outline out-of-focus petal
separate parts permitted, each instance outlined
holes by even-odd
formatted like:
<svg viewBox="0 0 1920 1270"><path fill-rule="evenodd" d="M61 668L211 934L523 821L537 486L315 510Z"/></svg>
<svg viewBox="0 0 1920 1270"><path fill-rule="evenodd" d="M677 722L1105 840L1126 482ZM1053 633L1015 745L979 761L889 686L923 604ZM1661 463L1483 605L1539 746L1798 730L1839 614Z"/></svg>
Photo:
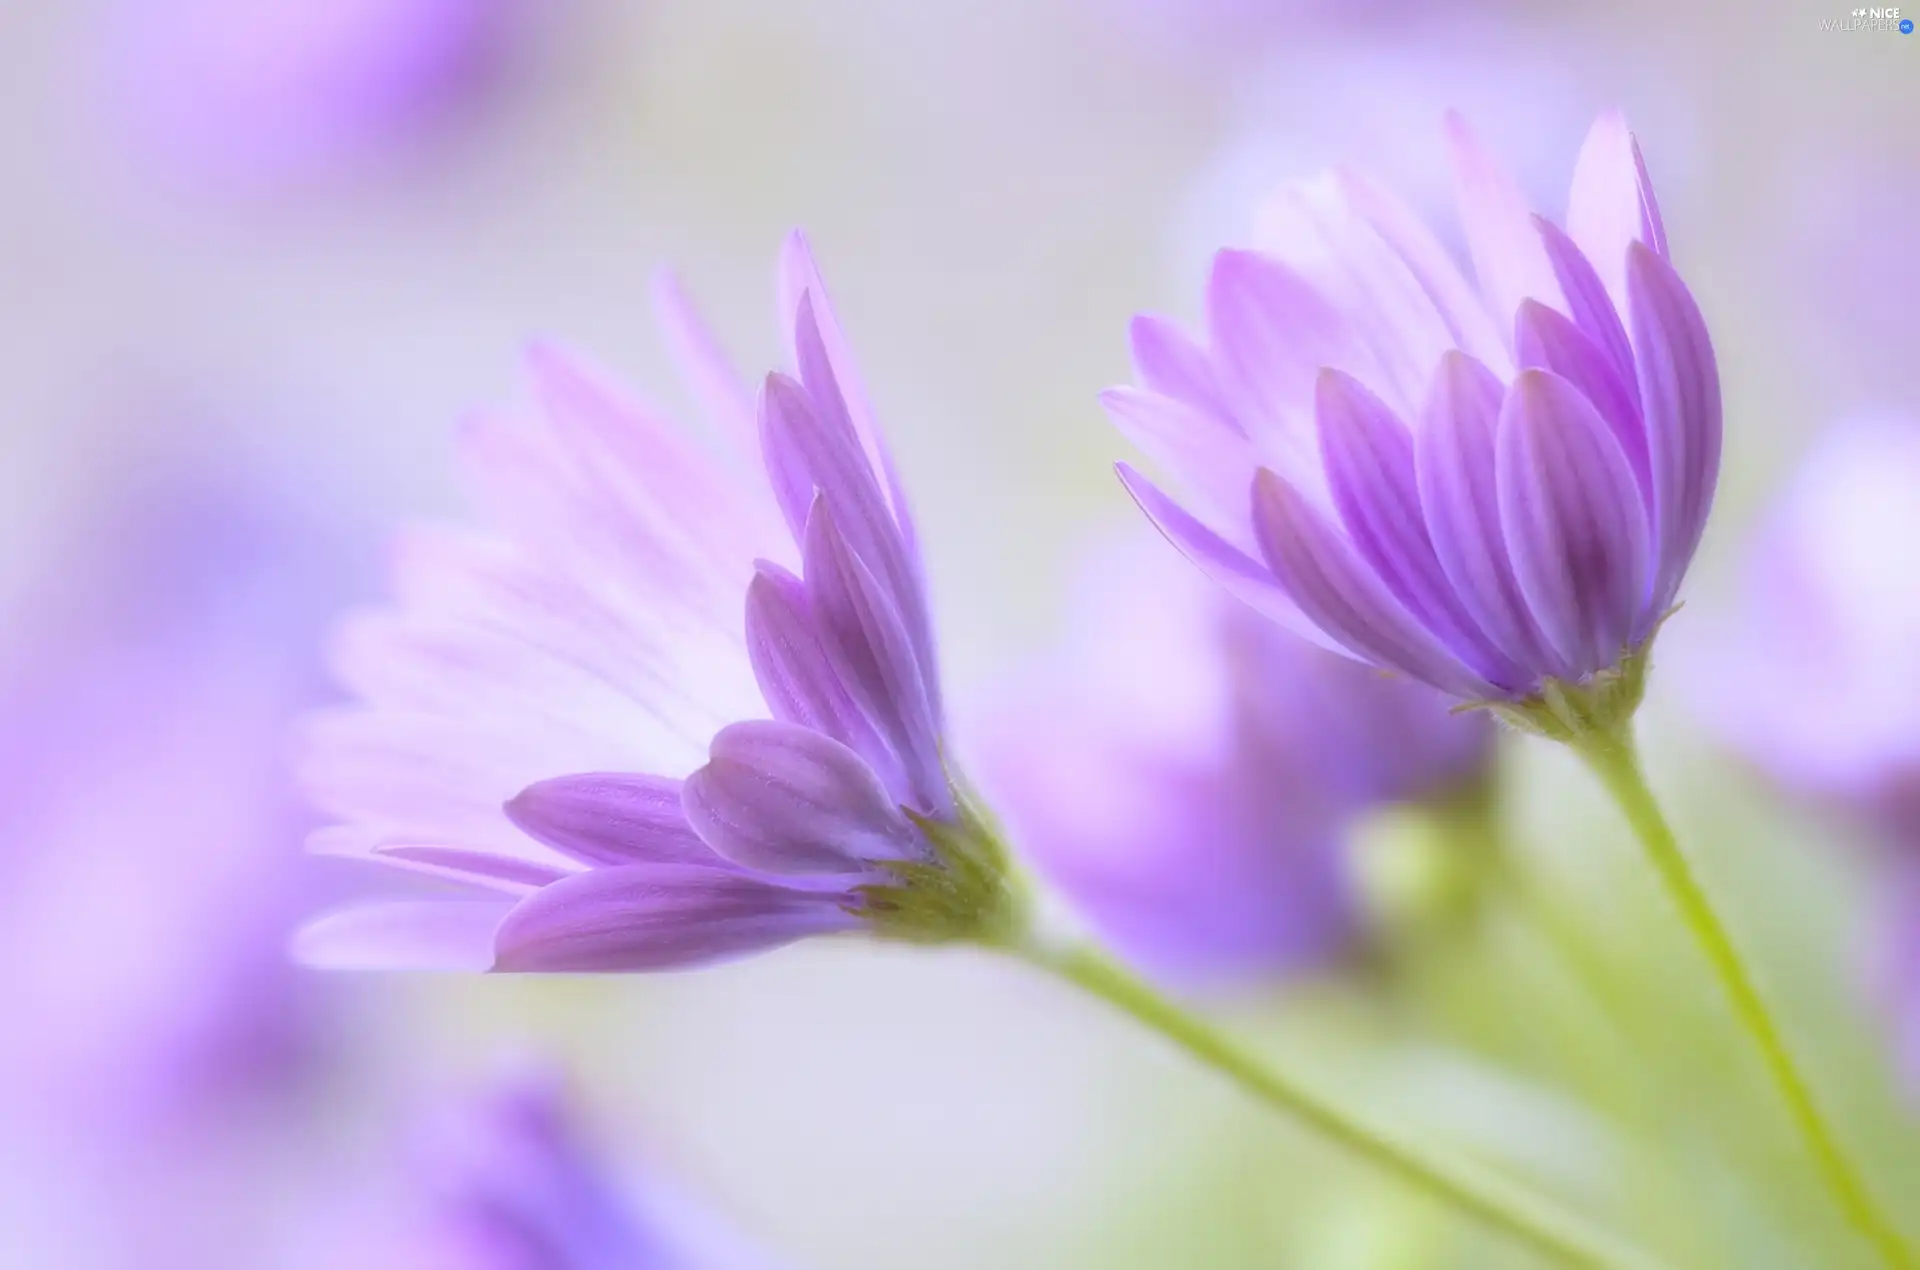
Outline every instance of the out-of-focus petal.
<svg viewBox="0 0 1920 1270"><path fill-rule="evenodd" d="M691 968L777 947L806 936L850 929L860 920L844 909L845 896L796 890L739 873L694 866L632 865L595 869L547 887L516 906L499 924L490 960L493 971L513 973L609 973Z"/></svg>
<svg viewBox="0 0 1920 1270"><path fill-rule="evenodd" d="M1230 422L1185 401L1138 388L1124 387L1105 390L1099 399L1109 418L1127 439L1172 476L1209 511L1226 524L1244 523L1252 471L1258 464L1253 447Z"/></svg>
<svg viewBox="0 0 1920 1270"><path fill-rule="evenodd" d="M1630 306L1627 272L1629 245L1638 242L1664 258L1668 253L1665 230L1644 159L1623 115L1615 109L1603 113L1591 127L1575 165L1568 203L1567 228L1573 240L1593 264L1619 312L1626 313Z"/></svg>
<svg viewBox="0 0 1920 1270"><path fill-rule="evenodd" d="M1307 619L1265 563L1239 549L1188 513L1145 477L1124 462L1115 466L1124 487L1163 536L1207 576L1245 604L1323 648L1344 653L1332 639ZM1252 501L1252 479L1247 490L1249 507Z"/></svg>
<svg viewBox="0 0 1920 1270"><path fill-rule="evenodd" d="M1509 371L1506 342L1483 301L1422 219L1395 192L1348 168L1335 173L1345 199L1402 258L1447 326L1453 344L1500 374Z"/></svg>
<svg viewBox="0 0 1920 1270"><path fill-rule="evenodd" d="M1496 458L1503 530L1516 577L1544 636L1577 675L1614 666L1628 648L1649 587L1649 526L1634 477L1609 427L1578 389L1549 371L1523 370L1510 386L1499 424Z"/></svg>
<svg viewBox="0 0 1920 1270"><path fill-rule="evenodd" d="M1130 325L1130 343L1136 374L1147 389L1212 413L1220 426L1244 433L1223 393L1217 373L1205 349L1170 320L1152 315L1138 314Z"/></svg>
<svg viewBox="0 0 1920 1270"><path fill-rule="evenodd" d="M1439 357L1455 343L1455 336L1424 285L1406 262L1373 225L1348 204L1337 181L1330 177L1286 187L1263 207L1256 227L1256 242L1305 278L1350 322L1357 353L1343 368L1361 373L1381 396L1402 411L1416 407Z"/></svg>
<svg viewBox="0 0 1920 1270"><path fill-rule="evenodd" d="M1483 148L1461 115L1448 113L1446 127L1457 197L1479 284L1493 314L1512 314L1524 298L1533 297L1557 309L1564 305L1556 277L1533 226L1532 213L1510 174ZM1511 332L1502 331L1503 338L1511 339Z"/></svg>
<svg viewBox="0 0 1920 1270"><path fill-rule="evenodd" d="M656 273L652 292L656 318L683 381L714 427L742 455L752 455L757 443L757 428L752 398L747 386L718 339L690 299L673 270L662 270Z"/></svg>
<svg viewBox="0 0 1920 1270"><path fill-rule="evenodd" d="M1238 419L1269 464L1280 464L1296 479L1317 483L1317 455L1312 432L1313 382L1321 365L1355 367L1346 320L1312 285L1283 263L1257 252L1230 250L1217 254L1207 289L1208 330L1222 382Z"/></svg>
<svg viewBox="0 0 1920 1270"><path fill-rule="evenodd" d="M510 902L449 899L378 903L343 909L319 917L296 933L291 950L297 959L316 968L360 970L484 971L494 962L493 935L514 905Z"/></svg>

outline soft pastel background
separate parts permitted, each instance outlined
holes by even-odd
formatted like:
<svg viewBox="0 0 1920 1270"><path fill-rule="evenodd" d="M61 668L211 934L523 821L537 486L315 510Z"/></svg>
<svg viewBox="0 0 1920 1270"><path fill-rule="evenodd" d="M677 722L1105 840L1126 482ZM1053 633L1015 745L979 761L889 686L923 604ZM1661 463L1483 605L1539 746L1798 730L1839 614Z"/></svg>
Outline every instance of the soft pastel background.
<svg viewBox="0 0 1920 1270"><path fill-rule="evenodd" d="M645 305L650 271L673 260L749 367L769 360L772 256L784 228L809 228L920 510L953 699L986 696L1046 642L1073 566L1102 527L1132 514L1109 469L1123 452L1093 394L1127 377L1125 321L1138 308L1193 315L1207 252L1236 236L1264 184L1353 158L1438 205L1440 112L1459 105L1555 213L1578 139L1599 108L1623 106L1639 131L1679 260L1713 325L1727 385L1727 461L1719 508L1644 716L1658 783L1790 1008L1840 1117L1867 1144L1896 1212L1920 1209L1920 1157L1859 1002L1864 862L1838 827L1780 803L1688 723L1687 667L1715 657L1709 624L1753 518L1809 437L1853 410L1920 406L1910 222L1920 202L1920 36L1819 30L1845 2L1351 5L1248 0L464 0L76 0L9 6L0 33L0 926L0 1265L86 1268L292 1265L289 1233L391 1176L408 1117L529 1050L567 1059L604 1153L665 1173L798 1267L1396 1267L1505 1264L1095 1005L982 954L820 944L693 976L589 982L305 977L279 967L279 929L357 882L294 860L304 824L277 786L284 719L327 692L314 671L328 613L379 594L381 541L408 516L457 513L447 436L460 412L513 391L521 340L551 334L674 401ZM1523 940L1423 950L1386 978L1310 985L1238 1007L1265 1039L1354 1091L1622 1214L1651 1240L1741 1269L1799 1264L1767 1232L1816 1200L1680 940L1598 797L1560 755L1512 745L1506 773L1514 824L1637 1014L1627 1040L1576 1002ZM1649 1068L1677 1076L1738 1166L1705 1148L1678 1190L1634 1169L1568 1095L1649 1109L1636 1080Z"/></svg>

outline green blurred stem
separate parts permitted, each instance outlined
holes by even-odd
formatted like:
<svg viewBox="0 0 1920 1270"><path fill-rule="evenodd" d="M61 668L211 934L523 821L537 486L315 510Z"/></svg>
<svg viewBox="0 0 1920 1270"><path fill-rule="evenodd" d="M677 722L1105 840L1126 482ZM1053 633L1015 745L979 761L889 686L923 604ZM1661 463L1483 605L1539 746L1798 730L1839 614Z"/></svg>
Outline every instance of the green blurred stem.
<svg viewBox="0 0 1920 1270"><path fill-rule="evenodd" d="M1295 1077L1279 1072L1204 1021L1182 1009L1095 949L1079 945L1062 948L1029 947L1019 950L1027 960L1066 979L1115 1006L1231 1080L1260 1101L1389 1172L1411 1187L1520 1241L1561 1266L1651 1270L1652 1263L1574 1215L1463 1159L1442 1159L1363 1119Z"/></svg>
<svg viewBox="0 0 1920 1270"><path fill-rule="evenodd" d="M1596 732L1569 742L1613 797L1638 836L1670 896L1716 974L1740 1022L1759 1049L1769 1071L1841 1207L1858 1231L1875 1246L1886 1264L1899 1270L1916 1270L1914 1256L1893 1224L1883 1215L1857 1169L1847 1157L1817 1103L1809 1083L1784 1040L1774 1016L1732 938L1675 837L1646 782L1628 722L1614 730Z"/></svg>

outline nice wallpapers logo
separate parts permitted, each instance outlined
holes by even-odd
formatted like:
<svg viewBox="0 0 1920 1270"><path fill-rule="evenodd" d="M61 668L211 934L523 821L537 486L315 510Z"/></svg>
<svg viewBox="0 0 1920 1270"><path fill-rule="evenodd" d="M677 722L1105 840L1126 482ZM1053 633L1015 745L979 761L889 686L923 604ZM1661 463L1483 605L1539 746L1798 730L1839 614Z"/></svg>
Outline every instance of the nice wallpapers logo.
<svg viewBox="0 0 1920 1270"><path fill-rule="evenodd" d="M1914 20L1904 17L1899 7L1867 7L1852 9L1846 17L1821 19L1820 25L1822 32L1896 32L1902 34L1913 34Z"/></svg>

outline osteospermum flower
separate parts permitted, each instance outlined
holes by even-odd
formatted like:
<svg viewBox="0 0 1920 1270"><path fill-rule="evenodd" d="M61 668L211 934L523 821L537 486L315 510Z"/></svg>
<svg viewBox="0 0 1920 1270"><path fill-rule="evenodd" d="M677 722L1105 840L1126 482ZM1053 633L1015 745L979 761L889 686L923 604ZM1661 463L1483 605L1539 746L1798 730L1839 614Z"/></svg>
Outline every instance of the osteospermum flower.
<svg viewBox="0 0 1920 1270"><path fill-rule="evenodd" d="M1079 580L1062 644L1014 682L979 727L975 768L1027 857L1114 947L1159 977L1196 989L1288 974L1326 963L1352 948L1365 925L1346 847L1356 818L1389 804L1466 794L1483 777L1493 748L1490 720L1452 712L1441 694L1319 650L1275 627L1212 585L1140 526L1137 532L1103 545Z"/></svg>
<svg viewBox="0 0 1920 1270"><path fill-rule="evenodd" d="M1016 917L997 845L951 786L943 759L942 704L914 525L805 241L794 235L781 258L781 312L795 372L769 375L755 405L670 280L660 290L666 332L716 435L711 449L550 348L534 352L535 410L473 421L461 441L482 500L506 532L415 537L400 553L398 607L351 622L338 645L338 671L362 703L316 724L306 780L321 805L342 820L317 846L453 878L478 891L476 898L400 902L337 914L308 930L305 954L332 964L416 964L519 971L627 971L700 964L823 933L864 929L922 940L1001 937ZM759 452L765 483L733 470L717 451Z"/></svg>
<svg viewBox="0 0 1920 1270"><path fill-rule="evenodd" d="M1725 741L1784 787L1859 814L1898 838L1920 839L1920 629L1920 420L1874 415L1849 421L1821 438L1758 533L1740 608L1695 677L1707 718Z"/></svg>
<svg viewBox="0 0 1920 1270"><path fill-rule="evenodd" d="M1453 168L1477 285L1471 285L1431 231L1388 191L1349 171L1282 193L1264 215L1257 251L1220 252L1207 290L1205 338L1192 338L1156 316L1135 319L1132 347L1142 386L1109 390L1103 402L1119 427L1182 484L1180 502L1123 463L1120 475L1147 513L1187 556L1245 600L1324 646L1471 700L1493 703L1516 722L1559 734L1637 704L1644 649L1675 600L1713 499L1720 447L1720 396L1713 352L1697 307L1669 261L1666 237L1638 146L1617 114L1596 122L1576 164L1566 228L1529 211L1511 179L1480 147L1457 115L1447 121Z"/></svg>

